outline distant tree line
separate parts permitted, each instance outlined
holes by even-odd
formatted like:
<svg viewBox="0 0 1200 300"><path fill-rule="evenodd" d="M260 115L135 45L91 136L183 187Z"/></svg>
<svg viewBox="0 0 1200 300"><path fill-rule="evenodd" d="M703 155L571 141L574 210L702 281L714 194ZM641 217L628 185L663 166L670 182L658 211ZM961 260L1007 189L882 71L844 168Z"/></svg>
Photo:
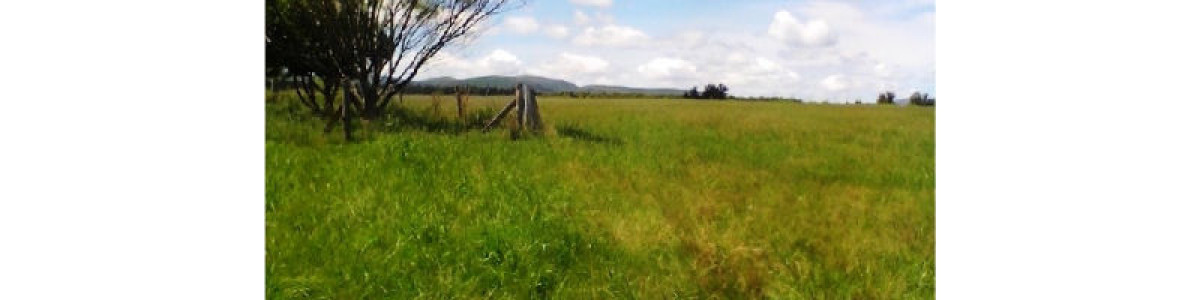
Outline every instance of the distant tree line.
<svg viewBox="0 0 1200 300"><path fill-rule="evenodd" d="M927 106L933 106L935 103L935 99L929 97L927 93L914 92L908 99L910 105ZM895 104L895 94L890 91L885 91L887 92L880 93L877 99L877 104L886 105L891 105Z"/></svg>
<svg viewBox="0 0 1200 300"><path fill-rule="evenodd" d="M705 85L703 92L697 89L699 88L694 87L683 94L683 97L687 99L722 99L733 98L728 94L729 88L722 83L716 84L710 84Z"/></svg>

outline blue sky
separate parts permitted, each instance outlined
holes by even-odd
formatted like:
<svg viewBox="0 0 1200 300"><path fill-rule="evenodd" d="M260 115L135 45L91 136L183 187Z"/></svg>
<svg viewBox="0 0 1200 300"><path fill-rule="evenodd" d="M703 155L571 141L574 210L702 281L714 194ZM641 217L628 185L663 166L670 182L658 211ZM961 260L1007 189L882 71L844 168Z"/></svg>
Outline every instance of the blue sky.
<svg viewBox="0 0 1200 300"><path fill-rule="evenodd" d="M861 99L871 101L880 90L896 91L902 98L916 90L936 95L934 54L935 12L933 0L856 1L757 1L667 0L653 1L605 0L531 0L524 6L488 22L473 38L440 54L417 78L448 76L460 78L487 75L534 75L564 79L580 85L603 84L642 87L683 88L717 82L728 84L734 96L779 96L839 102Z"/></svg>

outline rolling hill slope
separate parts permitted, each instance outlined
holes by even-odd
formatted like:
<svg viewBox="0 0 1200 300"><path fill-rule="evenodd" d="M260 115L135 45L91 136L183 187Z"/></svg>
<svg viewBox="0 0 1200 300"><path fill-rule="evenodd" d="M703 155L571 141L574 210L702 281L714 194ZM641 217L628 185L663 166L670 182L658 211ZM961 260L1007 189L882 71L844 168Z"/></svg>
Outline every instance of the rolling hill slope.
<svg viewBox="0 0 1200 300"><path fill-rule="evenodd" d="M416 86L427 86L442 87L465 86L480 88L486 87L493 88L511 88L520 83L526 83L539 92L555 93L560 92L620 93L625 94L668 95L682 94L684 89L656 88L639 88L605 85L589 85L581 87L565 80L526 75L520 76L499 76L493 75L463 79L458 79L450 77L439 77L412 82Z"/></svg>

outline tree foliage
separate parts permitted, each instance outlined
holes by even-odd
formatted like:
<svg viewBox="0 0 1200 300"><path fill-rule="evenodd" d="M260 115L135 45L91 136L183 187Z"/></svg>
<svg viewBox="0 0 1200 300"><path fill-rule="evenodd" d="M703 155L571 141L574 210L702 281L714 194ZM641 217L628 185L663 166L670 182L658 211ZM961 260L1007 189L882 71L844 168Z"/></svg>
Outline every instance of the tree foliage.
<svg viewBox="0 0 1200 300"><path fill-rule="evenodd" d="M881 104L888 105L895 104L895 95L894 93L890 91L885 91L887 92L880 93L877 99L877 104Z"/></svg>
<svg viewBox="0 0 1200 300"><path fill-rule="evenodd" d="M703 91L699 91L697 87L694 87L690 90L685 92L683 96L684 98L693 99L723 99L732 98L728 93L729 88L723 84L710 84L712 83L706 85Z"/></svg>
<svg viewBox="0 0 1200 300"><path fill-rule="evenodd" d="M493 17L520 4L512 0L267 0L266 48L268 73L282 69L296 78L302 87L311 82L312 89L323 93L327 88L333 91L325 94L328 105L322 107L316 101L304 100L315 111L329 113L333 96L338 88L347 89L349 98L340 105L345 108L347 103L367 118L375 118L395 95L403 91L421 69L442 49L462 41L473 34L478 26Z"/></svg>
<svg viewBox="0 0 1200 300"><path fill-rule="evenodd" d="M914 92L909 98L909 103L913 105L924 106L930 106L934 105L934 99L929 97L927 93Z"/></svg>

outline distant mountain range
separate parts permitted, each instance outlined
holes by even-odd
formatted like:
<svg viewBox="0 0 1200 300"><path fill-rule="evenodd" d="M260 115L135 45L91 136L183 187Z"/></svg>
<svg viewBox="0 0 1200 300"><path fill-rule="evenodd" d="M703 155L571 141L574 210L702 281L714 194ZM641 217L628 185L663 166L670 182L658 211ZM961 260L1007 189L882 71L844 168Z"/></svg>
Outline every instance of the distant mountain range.
<svg viewBox="0 0 1200 300"><path fill-rule="evenodd" d="M512 88L518 83L524 83L540 92L554 93L561 92L592 92L661 95L680 95L686 91L682 89L656 88L639 88L604 85L589 85L581 87L573 83L564 80L533 76L497 76L493 75L463 79L457 79L450 77L440 77L417 81L411 84L418 86L448 87L459 86L501 88Z"/></svg>

